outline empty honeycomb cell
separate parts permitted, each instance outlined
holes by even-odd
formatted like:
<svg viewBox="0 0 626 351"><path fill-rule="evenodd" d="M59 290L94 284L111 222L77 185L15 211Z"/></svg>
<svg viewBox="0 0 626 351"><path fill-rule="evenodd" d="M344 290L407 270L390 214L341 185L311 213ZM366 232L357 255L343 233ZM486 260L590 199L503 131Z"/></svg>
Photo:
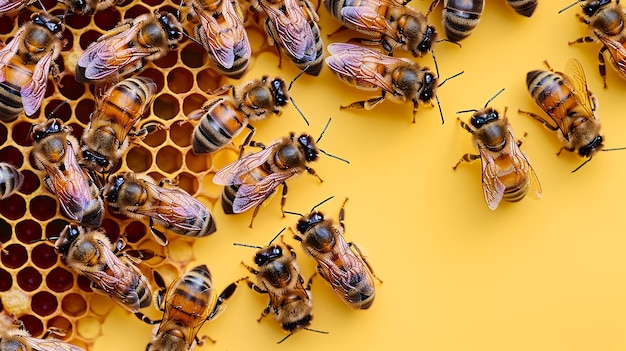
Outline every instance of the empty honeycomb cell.
<svg viewBox="0 0 626 351"><path fill-rule="evenodd" d="M77 100L82 97L86 90L85 85L80 83L76 82L75 77L67 75L62 78L59 85L59 90L62 95L67 98L71 100Z"/></svg>
<svg viewBox="0 0 626 351"><path fill-rule="evenodd" d="M7 136L8 134L6 126L2 123L1 125L0 123L0 142L3 142L7 140Z"/></svg>
<svg viewBox="0 0 626 351"><path fill-rule="evenodd" d="M134 5L126 10L124 13L124 18L128 19L129 18L135 18L139 16L140 15L151 12L149 9L141 5Z"/></svg>
<svg viewBox="0 0 626 351"><path fill-rule="evenodd" d="M66 100L53 100L45 105L44 110L44 115L47 118L59 118L64 122L68 122L72 113L71 107ZM72 77L65 76L62 80L64 79L69 81L73 79L74 83L68 83L76 89L77 85ZM75 99L84 93L85 89L82 87L77 89L82 93L79 95L75 95L70 99ZM72 94L70 91L70 95ZM65 96L69 98L69 96Z"/></svg>
<svg viewBox="0 0 626 351"><path fill-rule="evenodd" d="M2 264L6 267L14 269L22 267L26 263L28 259L28 253L25 247L19 244L10 244L12 245L5 246L0 254Z"/></svg>
<svg viewBox="0 0 626 351"><path fill-rule="evenodd" d="M157 91L158 92L162 91L165 86L165 79L163 74L161 71L151 67L147 68L141 72L140 76L146 77L152 79L157 86L156 92Z"/></svg>
<svg viewBox="0 0 626 351"><path fill-rule="evenodd" d="M147 230L146 225L142 222L134 220L130 222L125 229L124 234L126 238L129 243L137 243L146 236Z"/></svg>
<svg viewBox="0 0 626 351"><path fill-rule="evenodd" d="M188 262L194 259L193 248L193 241L183 240L177 240L171 241L168 245L168 257L176 261L181 262Z"/></svg>
<svg viewBox="0 0 626 351"><path fill-rule="evenodd" d="M179 150L171 146L164 146L159 149L156 155L156 162L158 167L162 170L168 173L172 174L176 172L181 169L182 163L182 156Z"/></svg>
<svg viewBox="0 0 626 351"><path fill-rule="evenodd" d="M29 135L33 124L25 122L19 122L17 123L13 123L11 131L11 138L17 145L22 146L32 146L32 141Z"/></svg>
<svg viewBox="0 0 626 351"><path fill-rule="evenodd" d="M152 153L144 147L140 146L135 146L129 150L126 159L128 167L136 173L140 173L144 172L149 169L152 163Z"/></svg>
<svg viewBox="0 0 626 351"><path fill-rule="evenodd" d="M23 185L20 188L20 192L23 194L29 195L39 188L40 184L40 177L32 171L27 169L21 170L21 172L24 177Z"/></svg>
<svg viewBox="0 0 626 351"><path fill-rule="evenodd" d="M68 290L72 288L74 284L74 274L67 269L60 267L54 267L46 276L46 286L51 290L55 292L63 292Z"/></svg>
<svg viewBox="0 0 626 351"><path fill-rule="evenodd" d="M2 201L2 206L0 206L0 214L5 217L12 220L16 220L22 218L26 213L26 204L24 198L23 198L17 194L15 194Z"/></svg>
<svg viewBox="0 0 626 351"><path fill-rule="evenodd" d="M55 337L64 340L66 339L72 334L73 330L72 323L66 318L62 316L55 316L49 320L46 326L46 329L52 328L56 328L63 331L64 335L55 335Z"/></svg>
<svg viewBox="0 0 626 351"><path fill-rule="evenodd" d="M211 156L204 154L195 154L192 150L188 150L185 156L185 162L187 166L191 171L196 172L201 172L206 171L210 167L211 161Z"/></svg>
<svg viewBox="0 0 626 351"><path fill-rule="evenodd" d="M85 316L77 321L76 332L82 337L86 339L94 339L101 334L101 329L99 320L90 316Z"/></svg>
<svg viewBox="0 0 626 351"><path fill-rule="evenodd" d="M25 329L34 337L41 337L44 332L44 325L38 317L28 314L17 317L24 325Z"/></svg>
<svg viewBox="0 0 626 351"><path fill-rule="evenodd" d="M0 267L0 292L4 292L10 290L13 283L13 279L11 273L10 273L6 270L5 269Z"/></svg>
<svg viewBox="0 0 626 351"><path fill-rule="evenodd" d="M182 105L184 115L188 116L193 111L201 108L203 104L207 101L207 97L200 94L194 93L193 93L184 98L183 103L183 107Z"/></svg>
<svg viewBox="0 0 626 351"><path fill-rule="evenodd" d="M170 131L170 140L178 146L182 147L186 147L191 145L191 136L193 132L194 126L190 123L174 123L169 127Z"/></svg>
<svg viewBox="0 0 626 351"><path fill-rule="evenodd" d="M111 241L112 243L116 242L119 238L120 234L120 231L119 224L115 221L110 218L105 218L102 223L101 227L105 230L107 236Z"/></svg>
<svg viewBox="0 0 626 351"><path fill-rule="evenodd" d="M72 130L72 135L77 136L75 137L79 138L82 136L84 129L85 128L81 125L76 123L69 123L68 125Z"/></svg>
<svg viewBox="0 0 626 351"><path fill-rule="evenodd" d="M101 11L96 12L93 16L94 24L100 29L107 31L115 27L121 20L121 16L120 12L116 9L112 7Z"/></svg>
<svg viewBox="0 0 626 351"><path fill-rule="evenodd" d="M65 227L68 223L68 220L58 218L51 221L47 224L46 223L45 233L45 237L48 238L54 238L58 237L61 232Z"/></svg>
<svg viewBox="0 0 626 351"><path fill-rule="evenodd" d="M197 68L202 67L206 63L208 55L205 49L201 46L195 43L190 43L180 49L180 57L185 66L192 68Z"/></svg>
<svg viewBox="0 0 626 351"><path fill-rule="evenodd" d="M106 316L111 310L115 305L111 299L111 298L103 294L91 294L89 301L89 312L98 316Z"/></svg>
<svg viewBox="0 0 626 351"><path fill-rule="evenodd" d="M167 136L167 131L163 129L159 129L147 135L143 140L144 143L152 147L158 147L166 142Z"/></svg>
<svg viewBox="0 0 626 351"><path fill-rule="evenodd" d="M185 172L181 172L177 177L178 181L178 186L190 194L194 194L197 192L199 184L198 181L198 177L189 173Z"/></svg>
<svg viewBox="0 0 626 351"><path fill-rule="evenodd" d="M12 235L12 226L7 221L2 218L0 218L0 244L8 242L11 239Z"/></svg>
<svg viewBox="0 0 626 351"><path fill-rule="evenodd" d="M42 229L40 225L35 221L31 219L26 219L21 221L16 225L15 230L16 236L19 241L27 245L33 242L42 238Z"/></svg>
<svg viewBox="0 0 626 351"><path fill-rule="evenodd" d="M197 84L200 90L208 93L217 90L222 85L220 76L217 72L212 69L205 69L197 73L196 78ZM202 99L202 103L207 99L203 97Z"/></svg>
<svg viewBox="0 0 626 351"><path fill-rule="evenodd" d="M0 149L0 162L6 162L11 164L18 168L21 167L24 160L22 152L17 148L13 146L8 146Z"/></svg>
<svg viewBox="0 0 626 351"><path fill-rule="evenodd" d="M33 312L40 316L47 316L53 313L57 310L58 306L58 300L55 295L49 292L45 291L41 291L32 296L31 307Z"/></svg>
<svg viewBox="0 0 626 351"><path fill-rule="evenodd" d="M77 286L82 290L89 293L93 292L92 288L91 287L91 281L86 276L82 275L78 275L77 278Z"/></svg>
<svg viewBox="0 0 626 351"><path fill-rule="evenodd" d="M69 30L74 29L82 29L88 26L91 22L91 18L88 16L73 16L69 15L71 16L65 16L64 18L66 26Z"/></svg>
<svg viewBox="0 0 626 351"><path fill-rule="evenodd" d="M50 196L45 195L41 195L35 197L31 199L30 204L30 211L33 217L41 221L44 221L52 218L56 215L57 211L57 199Z"/></svg>
<svg viewBox="0 0 626 351"><path fill-rule="evenodd" d="M17 272L17 282L19 287L25 291L29 292L35 290L41 286L42 280L42 276L40 272L36 268L32 267L25 267Z"/></svg>
<svg viewBox="0 0 626 351"><path fill-rule="evenodd" d="M177 64L178 60L178 51L174 50L171 50L164 56L154 61L154 64L159 67L165 69L170 68Z"/></svg>
<svg viewBox="0 0 626 351"><path fill-rule="evenodd" d="M65 295L61 301L61 310L65 314L71 317L79 317L87 313L87 302L83 296L79 294L73 293Z"/></svg>
<svg viewBox="0 0 626 351"><path fill-rule="evenodd" d="M168 120L174 118L178 114L180 110L179 103L177 98L169 94L163 93L157 97L154 101L153 108L153 113L164 120Z"/></svg>
<svg viewBox="0 0 626 351"><path fill-rule="evenodd" d="M45 243L41 243L32 248L31 255L31 260L35 266L41 269L45 269L49 268L53 266L57 263L58 259L58 255L53 246Z"/></svg>
<svg viewBox="0 0 626 351"><path fill-rule="evenodd" d="M90 120L90 114L94 111L95 107L95 101L91 99L81 99L76 105L75 110L75 114L78 120L86 125Z"/></svg>
<svg viewBox="0 0 626 351"><path fill-rule="evenodd" d="M85 49L92 43L96 41L102 34L101 32L91 29L90 29L81 34L80 36L79 43L80 47L84 50Z"/></svg>
<svg viewBox="0 0 626 351"><path fill-rule="evenodd" d="M163 280L167 283L172 281L180 276L179 270L177 268L170 264L165 264L161 266L160 266L157 271L162 276Z"/></svg>
<svg viewBox="0 0 626 351"><path fill-rule="evenodd" d="M178 67L173 69L168 73L167 77L168 87L175 93L185 93L191 90L193 86L194 80L193 74L187 69L182 67Z"/></svg>
<svg viewBox="0 0 626 351"><path fill-rule="evenodd" d="M14 19L10 19L6 17L5 16L1 22L0 20L0 34L2 34L2 35L11 33L14 29L15 23Z"/></svg>

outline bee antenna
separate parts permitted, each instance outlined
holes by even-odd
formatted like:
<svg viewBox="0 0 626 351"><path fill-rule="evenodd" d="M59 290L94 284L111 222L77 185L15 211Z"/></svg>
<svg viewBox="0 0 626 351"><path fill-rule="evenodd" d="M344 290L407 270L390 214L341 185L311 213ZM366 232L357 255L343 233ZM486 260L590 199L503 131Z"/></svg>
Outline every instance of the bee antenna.
<svg viewBox="0 0 626 351"><path fill-rule="evenodd" d="M437 95L435 95L435 98L437 103L441 118L442 124L443 126L444 122L444 118L442 110L440 103L440 101Z"/></svg>
<svg viewBox="0 0 626 351"><path fill-rule="evenodd" d="M580 165L573 170L572 169L572 173L576 172L577 171L590 161L591 161L592 158L590 156L590 158L586 160Z"/></svg>
<svg viewBox="0 0 626 351"><path fill-rule="evenodd" d="M234 246L241 246L245 247L258 249L262 249L262 247L261 246L251 245L240 243L233 243Z"/></svg>
<svg viewBox="0 0 626 351"><path fill-rule="evenodd" d="M435 67L435 69L437 77L439 77L439 71L437 62L434 51L435 50L431 50L431 53Z"/></svg>
<svg viewBox="0 0 626 351"><path fill-rule="evenodd" d="M288 91L290 91L294 82L298 79L306 72L309 67L309 65L308 65L292 79L288 87ZM292 104L297 111L304 120L308 127L310 125L309 122L297 105L294 100L290 95L290 100Z"/></svg>
<svg viewBox="0 0 626 351"><path fill-rule="evenodd" d="M293 332L289 334L279 341L278 340L277 344L281 344L283 342L292 335L293 335Z"/></svg>
<svg viewBox="0 0 626 351"><path fill-rule="evenodd" d="M308 65L307 65L292 79L288 87L288 91L291 90L293 83L298 79L308 70L310 66Z"/></svg>
<svg viewBox="0 0 626 351"><path fill-rule="evenodd" d="M304 217L304 215L300 213L296 212L286 211L284 211L284 213L293 215L297 215L301 217Z"/></svg>
<svg viewBox="0 0 626 351"><path fill-rule="evenodd" d="M33 244L46 241L55 241L59 239L59 237L49 237L51 238L46 238L34 240L29 243L29 244Z"/></svg>
<svg viewBox="0 0 626 351"><path fill-rule="evenodd" d="M449 42L449 43L457 45L460 49L462 46L460 43L456 42L454 42L446 38L442 38L444 39L440 39L434 42L436 43L445 42Z"/></svg>
<svg viewBox="0 0 626 351"><path fill-rule="evenodd" d="M68 101L67 99L63 101L52 110L49 114L47 119L49 119L53 117L53 116L63 105L68 103Z"/></svg>
<svg viewBox="0 0 626 351"><path fill-rule="evenodd" d="M324 331L315 329L308 328L304 327L306 328L302 328L308 331L324 334L329 334L329 332L328 331Z"/></svg>
<svg viewBox="0 0 626 351"><path fill-rule="evenodd" d="M465 110L457 111L456 114L458 114L470 112L476 112L479 110L475 109L467 109L469 110Z"/></svg>
<svg viewBox="0 0 626 351"><path fill-rule="evenodd" d="M320 151L326 155L333 158L337 159L348 164L350 164L350 162L349 161L345 159L332 154L328 153L325 151L321 149L318 150Z"/></svg>
<svg viewBox="0 0 626 351"><path fill-rule="evenodd" d="M43 3L41 0L37 0L37 1L41 7L44 12L45 10L46 14L48 12Z"/></svg>
<svg viewBox="0 0 626 351"><path fill-rule="evenodd" d="M577 1L558 11L558 15L559 14L565 11L574 6L580 2L581 2L581 0L577 0Z"/></svg>
<svg viewBox="0 0 626 351"><path fill-rule="evenodd" d="M600 151L612 151L625 150L626 148L626 147L620 147L616 148L611 148L603 149Z"/></svg>
<svg viewBox="0 0 626 351"><path fill-rule="evenodd" d="M277 238L286 230L286 227L285 227L279 231L270 241L268 244L269 245Z"/></svg>
<svg viewBox="0 0 626 351"><path fill-rule="evenodd" d="M506 89L504 88L503 88L497 92L497 93L487 100L487 101L484 106L485 109L491 101L492 101Z"/></svg>
<svg viewBox="0 0 626 351"><path fill-rule="evenodd" d="M440 87L449 80L454 78L464 73L464 71L461 71L449 77L448 77L439 83L438 87Z"/></svg>
<svg viewBox="0 0 626 351"><path fill-rule="evenodd" d="M188 34L184 29L182 32L182 34L193 42L201 46L201 47L203 46L202 43L201 43L192 36Z"/></svg>
<svg viewBox="0 0 626 351"><path fill-rule="evenodd" d="M320 143L319 142L326 131L331 121L331 120L330 116L325 126L320 134L320 135L316 141L316 143Z"/></svg>
<svg viewBox="0 0 626 351"><path fill-rule="evenodd" d="M329 197L317 204L311 208L310 213L314 211L315 209L316 208L330 200L334 198L334 196L331 196Z"/></svg>

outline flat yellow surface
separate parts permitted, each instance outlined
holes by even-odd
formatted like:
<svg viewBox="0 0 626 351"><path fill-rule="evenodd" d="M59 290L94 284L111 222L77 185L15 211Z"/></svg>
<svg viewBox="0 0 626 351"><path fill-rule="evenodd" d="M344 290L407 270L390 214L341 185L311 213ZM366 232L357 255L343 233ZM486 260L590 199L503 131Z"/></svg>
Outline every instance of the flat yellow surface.
<svg viewBox="0 0 626 351"><path fill-rule="evenodd" d="M562 71L568 58L577 57L585 69L590 90L596 94L607 147L626 147L626 121L624 117L626 82L608 66L608 89L603 89L597 66L598 43L568 46L568 42L588 34L585 26L575 18L579 6L557 15L570 1L541 0L533 18L519 16L502 0L488 0L480 25L461 47L443 42L434 46L441 77L447 77L464 70L464 74L443 85L438 93L446 121L442 126L437 108L421 108L415 124L411 124L411 105L386 101L371 111L339 110L338 106L376 95L344 85L325 67L319 77L304 76L295 83L291 94L312 125L308 128L290 106L282 116L257 123L256 140L268 142L294 131L318 135L329 117L333 119L319 147L351 161L349 165L323 155L312 165L325 182L305 174L290 181L286 210L304 212L328 196L336 197L319 208L335 219L346 196L346 238L364 248L377 275L385 282L378 286L376 301L368 311L349 311L319 276L314 279L312 289L314 303L312 328L330 332L326 335L302 330L279 346L275 344L285 335L271 316L257 323L268 297L254 293L244 283L227 303L226 312L204 325L199 334L218 340L216 344L206 343L200 350L374 350L389 349L433 351L508 350L626 350L626 237L624 233L624 179L626 151L601 153L576 173L570 173L583 161L571 152L555 156L560 146L555 134L528 117L517 113L518 108L542 114L525 89L525 77L528 70L544 69L543 60ZM527 198L518 203L501 203L496 212L488 209L482 195L480 161L462 165L454 172L452 167L464 153L473 152L470 134L458 126L456 111L480 107L501 88L506 90L491 104L501 111L508 106L508 116L517 136L529 133L521 149L527 154L543 186L543 198L537 201ZM273 197L259 213L253 229L248 228L250 213L233 216L223 215L219 201L213 209L219 229L212 237L196 240L192 265L205 264L212 270L217 290L248 274L239 262L251 264L255 250L232 245L236 242L263 246L283 227L295 226L298 216L280 217L278 196ZM145 350L152 328L116 307L104 325L101 338L95 343L95 351ZM285 59L278 70L276 56L269 51L259 57L253 69L241 81L267 74L292 79L299 71ZM322 6L319 11L325 43L344 40L356 35L347 32L325 39L338 26ZM287 233L284 240L295 247L305 280L314 272L315 264ZM442 32L440 6L428 19ZM425 0L415 0L409 5L425 12L430 4ZM420 64L433 68L431 56L417 59ZM224 164L234 159L232 152L216 158ZM157 310L145 312L158 319Z"/></svg>

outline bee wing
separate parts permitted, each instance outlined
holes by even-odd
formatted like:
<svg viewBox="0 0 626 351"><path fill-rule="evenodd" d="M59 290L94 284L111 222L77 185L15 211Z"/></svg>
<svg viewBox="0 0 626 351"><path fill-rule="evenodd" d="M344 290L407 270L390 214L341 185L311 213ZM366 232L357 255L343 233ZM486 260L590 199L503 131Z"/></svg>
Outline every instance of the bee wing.
<svg viewBox="0 0 626 351"><path fill-rule="evenodd" d="M53 50L51 51L43 57L40 61L38 61L33 71L30 81L20 89L25 114L29 116L34 114L39 108L46 92L47 84L48 79L47 79L53 59L56 55Z"/></svg>
<svg viewBox="0 0 626 351"><path fill-rule="evenodd" d="M44 162L43 164L48 174L53 189L59 200L60 205L68 217L79 222L82 220L82 215L83 211L88 205L91 200L91 193L89 184L84 172L78 163L71 144L68 141L64 159L65 169L62 171L57 167Z"/></svg>
<svg viewBox="0 0 626 351"><path fill-rule="evenodd" d="M5 72L5 68L11 59L16 53L18 49L18 40L15 39L1 49L0 50L0 82L4 82L6 79ZM16 34L15 38L18 38L19 30Z"/></svg>
<svg viewBox="0 0 626 351"><path fill-rule="evenodd" d="M242 176L243 176L251 170L256 168L265 163L265 162L274 152L279 143L275 141L275 143L258 152L246 154L239 159L225 166L214 175L213 181L215 184L227 186L234 184L240 184Z"/></svg>
<svg viewBox="0 0 626 351"><path fill-rule="evenodd" d="M542 188L538 178L532 166L528 160L527 156L520 150L516 142L511 147L515 149L511 154L513 158L515 164L520 170L525 172L528 174L529 182L529 186L526 195L532 198L537 199L541 198L542 194ZM512 133L510 137L512 141L513 139Z"/></svg>
<svg viewBox="0 0 626 351"><path fill-rule="evenodd" d="M87 79L94 80L98 80L103 79L116 72L122 68L140 60L144 57L150 54L150 52L134 47L129 47L128 43L133 41L137 34L139 26L135 25L127 30L121 32L116 35L104 38L91 44L81 55L78 60L78 66L86 68L84 74Z"/></svg>
<svg viewBox="0 0 626 351"><path fill-rule="evenodd" d="M488 206L491 210L495 210L502 199L506 187L500 180L498 177L498 166L490 153L486 152L486 147L479 142L478 147L481 158L482 172L482 184L483 194Z"/></svg>
<svg viewBox="0 0 626 351"><path fill-rule="evenodd" d="M25 2L26 1L18 0L2 0L4 1L0 1L0 14L3 14L10 11L20 8Z"/></svg>
<svg viewBox="0 0 626 351"><path fill-rule="evenodd" d="M167 205L152 206L147 208L143 207L137 209L136 213L139 214L149 216L162 221L169 225L180 228L184 230L202 230L199 226L188 223L200 214L206 214L208 211L205 206L190 195L179 189L168 189L146 181L146 187L150 188L150 192L154 195L159 202Z"/></svg>
<svg viewBox="0 0 626 351"><path fill-rule="evenodd" d="M357 30L366 32L367 33L378 33L387 35L393 38L397 39L396 30L391 25L388 19L384 17L384 13L377 11L374 7L366 6L346 6L341 9L341 14L344 21L356 27ZM379 0L381 6L384 4L390 7L397 6L394 2L389 1Z"/></svg>
<svg viewBox="0 0 626 351"><path fill-rule="evenodd" d="M270 196L278 186L298 172L296 169L283 172L273 173L264 178L260 181L254 184L242 184L237 191L233 204L233 213L242 213L254 207L262 202Z"/></svg>
<svg viewBox="0 0 626 351"><path fill-rule="evenodd" d="M269 18L273 22L277 32L278 38L282 45L281 45L289 54L293 58L307 62L313 61L316 55L315 46L315 37L297 0L284 0L284 5L280 8L276 8L272 6L263 6Z"/></svg>
<svg viewBox="0 0 626 351"><path fill-rule="evenodd" d="M123 262L108 248L100 250L107 267L107 271L83 271L84 274L100 289L107 295L111 297L115 302L123 308L131 312L137 312L140 307L140 303L138 293L134 290L135 282L141 280L137 272Z"/></svg>
<svg viewBox="0 0 626 351"><path fill-rule="evenodd" d="M594 116L594 119L598 119L597 118L594 112L595 108L591 98L592 94L588 91L587 82L583 68L580 62L574 58L570 58L566 64L565 71L564 80L573 88L574 94L576 100L589 116ZM565 131L566 129L560 128Z"/></svg>
<svg viewBox="0 0 626 351"><path fill-rule="evenodd" d="M231 1L222 1L222 20L221 22L210 14L203 11L198 11L199 18L206 33L206 39L208 43L208 48L214 59L221 66L227 68L232 68L236 56L249 58L251 54L251 49L249 40L243 24L236 12Z"/></svg>
<svg viewBox="0 0 626 351"><path fill-rule="evenodd" d="M30 336L20 336L21 340L27 345L35 351L85 351L85 349L57 339L51 338L45 339L37 338Z"/></svg>
<svg viewBox="0 0 626 351"><path fill-rule="evenodd" d="M596 36L604 45L608 51L610 55L612 61L615 67L622 76L626 79L626 49L621 42L612 39L596 32Z"/></svg>
<svg viewBox="0 0 626 351"><path fill-rule="evenodd" d="M333 43L328 45L328 50L331 55L326 57L325 61L329 68L339 75L350 77L356 80L357 85L364 87L370 86L373 89L382 89L391 93L394 89L389 83L383 74L376 69L380 66L390 66L397 63L397 59L357 45L345 43Z"/></svg>

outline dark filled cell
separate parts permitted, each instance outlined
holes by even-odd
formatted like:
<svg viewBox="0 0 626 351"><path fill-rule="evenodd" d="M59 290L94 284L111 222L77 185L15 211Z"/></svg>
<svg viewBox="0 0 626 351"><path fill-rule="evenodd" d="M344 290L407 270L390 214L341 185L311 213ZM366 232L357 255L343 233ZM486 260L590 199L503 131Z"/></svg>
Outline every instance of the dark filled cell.
<svg viewBox="0 0 626 351"><path fill-rule="evenodd" d="M187 67L192 68L198 68L202 66L206 63L207 57L207 53L204 47L192 42L185 46L181 50L181 60Z"/></svg>
<svg viewBox="0 0 626 351"><path fill-rule="evenodd" d="M45 317L55 312L58 307L58 300L55 295L49 292L45 291L40 291L33 296L31 302L31 308L37 315Z"/></svg>
<svg viewBox="0 0 626 351"><path fill-rule="evenodd" d="M100 29L104 31L108 31L116 26L121 20L121 14L116 8L112 7L107 9L96 12L93 17L95 25Z"/></svg>
<svg viewBox="0 0 626 351"><path fill-rule="evenodd" d="M171 174L176 172L181 169L182 163L182 157L181 152L177 149L171 146L166 146L159 149L156 156L156 162L158 167L165 172Z"/></svg>
<svg viewBox="0 0 626 351"><path fill-rule="evenodd" d="M154 100L153 109L153 113L157 116L165 120L171 119L178 115L180 110L179 103L177 98L169 94L161 94Z"/></svg>
<svg viewBox="0 0 626 351"><path fill-rule="evenodd" d="M168 73L167 77L168 87L175 93L186 93L190 91L193 87L194 79L193 74L187 69L178 67L173 69Z"/></svg>
<svg viewBox="0 0 626 351"><path fill-rule="evenodd" d="M23 315L18 318L23 324L26 330L34 337L41 338L44 333L44 327L42 321L38 317L31 315Z"/></svg>
<svg viewBox="0 0 626 351"><path fill-rule="evenodd" d="M63 96L71 100L76 100L80 98L85 93L86 89L85 85L81 83L76 82L73 76L67 75L69 76L64 76L61 80L61 85L59 88L59 90Z"/></svg>
<svg viewBox="0 0 626 351"><path fill-rule="evenodd" d="M49 268L53 266L57 263L58 259L58 254L52 245L45 243L41 243L34 247L31 252L31 259L35 266L41 269Z"/></svg>
<svg viewBox="0 0 626 351"><path fill-rule="evenodd" d="M49 272L46 276L46 284L51 291L57 292L61 292L66 291L70 289L74 286L74 274L64 268L60 267L56 267Z"/></svg>
<svg viewBox="0 0 626 351"><path fill-rule="evenodd" d="M193 133L194 126L190 123L173 123L170 127L170 138L177 146L184 147L191 145L191 137L190 137Z"/></svg>
<svg viewBox="0 0 626 351"><path fill-rule="evenodd" d="M45 234L46 238L58 237L61 232L66 226L68 223L68 221L63 219L54 219L47 224L45 230Z"/></svg>
<svg viewBox="0 0 626 351"><path fill-rule="evenodd" d="M9 241L11 239L12 235L12 228L11 224L10 224L2 218L0 218L0 243L5 243Z"/></svg>
<svg viewBox="0 0 626 351"><path fill-rule="evenodd" d="M170 50L166 55L154 61L155 65L161 68L170 68L174 66L178 61L178 51L176 50Z"/></svg>
<svg viewBox="0 0 626 351"><path fill-rule="evenodd" d="M25 267L18 272L17 277L17 282L20 288L25 291L29 292L38 289L42 282L42 276L40 272L36 268L32 267Z"/></svg>
<svg viewBox="0 0 626 351"><path fill-rule="evenodd" d="M29 195L38 189L41 185L40 176L34 172L26 169L21 171L22 175L24 176L24 180L22 185L19 190L21 194Z"/></svg>
<svg viewBox="0 0 626 351"><path fill-rule="evenodd" d="M120 234L120 230L119 225L117 222L109 218L105 218L101 226L105 231L107 236L113 244L116 243L119 238Z"/></svg>
<svg viewBox="0 0 626 351"><path fill-rule="evenodd" d="M15 230L15 234L18 240L23 243L27 244L31 244L33 242L42 238L42 229L39 223L31 219L26 219L16 224Z"/></svg>
<svg viewBox="0 0 626 351"><path fill-rule="evenodd" d="M80 289L86 292L93 292L92 288L91 287L91 281L87 277L83 275L79 275L77 278L77 284Z"/></svg>
<svg viewBox="0 0 626 351"><path fill-rule="evenodd" d="M16 143L21 146L32 146L32 141L30 137L30 133L33 125L32 123L22 122L16 123L12 126L11 134L12 140Z"/></svg>
<svg viewBox="0 0 626 351"><path fill-rule="evenodd" d="M54 197L44 195L40 195L33 198L30 202L30 212L33 217L41 221L49 220L54 217L57 213L57 201Z"/></svg>
<svg viewBox="0 0 626 351"><path fill-rule="evenodd" d="M58 118L65 122L66 122L70 119L72 112L70 104L65 100L53 100L47 103L44 108L46 118ZM61 81L64 86L64 81L74 80L73 84L72 82L68 83L70 85L69 89L76 89L77 84L73 78L65 76L65 80ZM80 95L84 94L84 85L79 89Z"/></svg>
<svg viewBox="0 0 626 351"><path fill-rule="evenodd" d="M0 253L1 261L4 267L15 269L23 266L27 262L28 258L28 253L25 247L21 245L17 244L13 244L5 247L3 249Z"/></svg>
<svg viewBox="0 0 626 351"><path fill-rule="evenodd" d="M0 215L1 215L8 219L15 220L23 218L26 213L26 203L23 197L18 194L15 194L6 199L2 200L2 206L0 206Z"/></svg>
<svg viewBox="0 0 626 351"><path fill-rule="evenodd" d="M86 99L81 100L76 104L75 111L76 116L80 122L86 125L90 121L90 117L91 113L93 113L95 108L95 104L94 100L86 98Z"/></svg>
<svg viewBox="0 0 626 351"><path fill-rule="evenodd" d="M0 292L4 292L7 291L11 289L13 283L13 279L11 273L2 268L0 268Z"/></svg>
<svg viewBox="0 0 626 351"><path fill-rule="evenodd" d="M0 149L0 162L5 162L11 164L17 168L21 167L24 161L24 156L22 151L17 148L13 146L8 146Z"/></svg>
<svg viewBox="0 0 626 351"><path fill-rule="evenodd" d="M127 225L125 229L124 234L128 242L132 243L136 243L145 237L147 229L146 225L139 221L132 221Z"/></svg>

